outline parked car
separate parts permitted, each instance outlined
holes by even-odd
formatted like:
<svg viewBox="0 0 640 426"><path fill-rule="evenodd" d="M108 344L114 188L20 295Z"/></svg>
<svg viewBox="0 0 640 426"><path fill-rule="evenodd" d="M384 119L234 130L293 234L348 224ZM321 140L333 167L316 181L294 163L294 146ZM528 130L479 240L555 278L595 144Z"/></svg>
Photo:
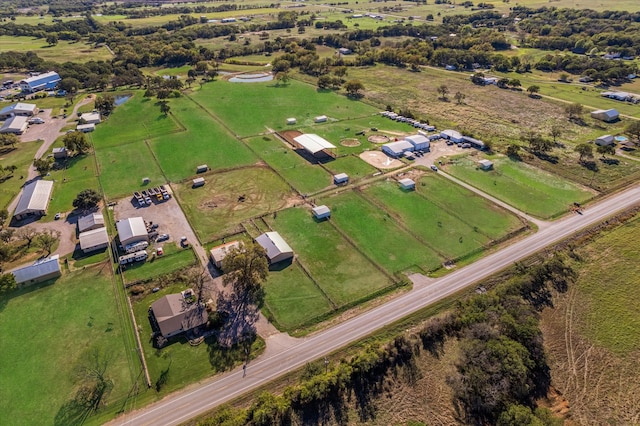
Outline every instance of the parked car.
<svg viewBox="0 0 640 426"><path fill-rule="evenodd" d="M158 256L162 256L164 254L163 252L163 248L161 247L157 247L156 251L156 255Z"/></svg>
<svg viewBox="0 0 640 426"><path fill-rule="evenodd" d="M150 228L153 229L157 229L159 226L159 224L157 223L153 223L155 224L152 224Z"/></svg>
<svg viewBox="0 0 640 426"><path fill-rule="evenodd" d="M57 212L54 217L55 220L59 220L61 217L61 213L59 212Z"/></svg>
<svg viewBox="0 0 640 426"><path fill-rule="evenodd" d="M438 167L435 165L431 165L430 167L433 171L437 172L438 171Z"/></svg>
<svg viewBox="0 0 640 426"><path fill-rule="evenodd" d="M158 242L165 241L169 239L170 238L169 234L159 234L156 240Z"/></svg>
<svg viewBox="0 0 640 426"><path fill-rule="evenodd" d="M159 287L154 287L152 290L153 293L155 293L161 290L160 289Z"/></svg>
<svg viewBox="0 0 640 426"><path fill-rule="evenodd" d="M29 124L43 124L45 122L42 118L38 117L35 117L28 120Z"/></svg>

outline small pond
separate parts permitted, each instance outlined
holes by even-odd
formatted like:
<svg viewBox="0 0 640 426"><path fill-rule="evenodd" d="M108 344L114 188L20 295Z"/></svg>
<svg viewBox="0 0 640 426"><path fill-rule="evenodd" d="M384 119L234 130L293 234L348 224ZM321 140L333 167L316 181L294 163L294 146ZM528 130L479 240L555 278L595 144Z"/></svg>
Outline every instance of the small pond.
<svg viewBox="0 0 640 426"><path fill-rule="evenodd" d="M118 106L124 103L131 98L132 95L118 95L120 96L115 96L114 101L115 106Z"/></svg>
<svg viewBox="0 0 640 426"><path fill-rule="evenodd" d="M244 74L238 75L229 79L230 82L253 83L256 82L265 82L273 80L273 74L269 73L259 73L257 74Z"/></svg>

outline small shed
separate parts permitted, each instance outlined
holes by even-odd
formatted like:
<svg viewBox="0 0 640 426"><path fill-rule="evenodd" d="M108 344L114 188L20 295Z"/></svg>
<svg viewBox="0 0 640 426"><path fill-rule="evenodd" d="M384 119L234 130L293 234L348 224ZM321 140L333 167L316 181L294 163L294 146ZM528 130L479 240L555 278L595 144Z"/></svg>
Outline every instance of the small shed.
<svg viewBox="0 0 640 426"><path fill-rule="evenodd" d="M322 123L327 121L328 119L329 118L325 115L315 116L314 121L316 123Z"/></svg>
<svg viewBox="0 0 640 426"><path fill-rule="evenodd" d="M401 189L406 190L414 190L415 188L415 183L412 179L406 178L402 179L401 178L398 182L400 183Z"/></svg>
<svg viewBox="0 0 640 426"><path fill-rule="evenodd" d="M218 269L222 268L224 259L230 251L234 249L238 249L241 247L241 243L238 241L233 241L228 243L220 245L215 247L210 250L210 256L213 263Z"/></svg>
<svg viewBox="0 0 640 426"><path fill-rule="evenodd" d="M65 147L61 147L57 148L53 148L52 152L54 159L65 159L68 157L68 153Z"/></svg>
<svg viewBox="0 0 640 426"><path fill-rule="evenodd" d="M91 123L87 124L81 124L77 125L76 130L76 131L80 131L84 133L86 133L93 132L95 129L95 125L94 123Z"/></svg>
<svg viewBox="0 0 640 426"><path fill-rule="evenodd" d="M79 218L77 224L78 228L78 232L81 233L95 229L99 228L103 228L105 226L104 217L102 214L97 213L93 213Z"/></svg>
<svg viewBox="0 0 640 426"><path fill-rule="evenodd" d="M192 188L195 188L200 187L205 185L205 179L201 177L202 178L199 178L193 179L192 184Z"/></svg>
<svg viewBox="0 0 640 426"><path fill-rule="evenodd" d="M329 218L331 213L329 208L325 205L322 205L312 208L312 213L313 211L314 218L319 220Z"/></svg>
<svg viewBox="0 0 640 426"><path fill-rule="evenodd" d="M88 112L90 113L85 113L81 114L80 119L81 123L92 124L99 124L101 121L101 117L99 112Z"/></svg>
<svg viewBox="0 0 640 426"><path fill-rule="evenodd" d="M286 121L287 125L293 125L297 123L297 119L295 118L287 118Z"/></svg>
<svg viewBox="0 0 640 426"><path fill-rule="evenodd" d="M479 166L482 170L489 170L493 168L493 162L487 159L483 159L478 162Z"/></svg>
<svg viewBox="0 0 640 426"><path fill-rule="evenodd" d="M612 145L616 142L614 142L614 137L611 135L604 135L599 137L595 140L595 144L599 146L605 146Z"/></svg>
<svg viewBox="0 0 640 426"><path fill-rule="evenodd" d="M334 183L337 185L344 184L348 183L349 178L347 174L345 173L340 173L333 176L334 180Z"/></svg>
<svg viewBox="0 0 640 426"><path fill-rule="evenodd" d="M208 171L209 170L208 165L204 164L197 166L196 171L196 173L203 173Z"/></svg>
<svg viewBox="0 0 640 426"><path fill-rule="evenodd" d="M591 112L591 117L605 122L613 122L619 120L619 112L615 109L609 109L607 110L596 110Z"/></svg>

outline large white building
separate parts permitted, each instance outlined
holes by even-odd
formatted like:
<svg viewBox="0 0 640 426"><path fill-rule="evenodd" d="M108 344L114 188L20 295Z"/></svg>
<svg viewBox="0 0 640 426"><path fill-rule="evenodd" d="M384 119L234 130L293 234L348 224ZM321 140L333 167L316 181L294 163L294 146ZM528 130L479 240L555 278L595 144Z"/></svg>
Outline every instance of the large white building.
<svg viewBox="0 0 640 426"><path fill-rule="evenodd" d="M132 218L124 219L117 222L116 225L117 230L121 244L124 247L128 245L140 242L149 242L149 237L145 223L142 217L134 217Z"/></svg>
<svg viewBox="0 0 640 426"><path fill-rule="evenodd" d="M11 133L20 135L24 133L28 126L28 118L24 116L15 116L8 118L0 128L0 133Z"/></svg>
<svg viewBox="0 0 640 426"><path fill-rule="evenodd" d="M41 282L61 276L61 271L59 263L59 255L55 255L48 258L36 261L34 264L21 268L17 269L12 272L15 278L17 284L32 284Z"/></svg>
<svg viewBox="0 0 640 426"><path fill-rule="evenodd" d="M10 117L15 116L23 116L28 117L32 116L38 112L37 106L34 104L18 102L10 105L0 110L0 120L4 120Z"/></svg>
<svg viewBox="0 0 640 426"><path fill-rule="evenodd" d="M37 180L24 186L22 194L18 202L14 215L14 216L18 221L30 216L39 216L46 215L48 206L50 200L53 187L53 181Z"/></svg>
<svg viewBox="0 0 640 426"><path fill-rule="evenodd" d="M280 235L278 232L266 232L257 237L255 240L260 246L264 248L270 263L275 263L293 258L294 254L292 249Z"/></svg>

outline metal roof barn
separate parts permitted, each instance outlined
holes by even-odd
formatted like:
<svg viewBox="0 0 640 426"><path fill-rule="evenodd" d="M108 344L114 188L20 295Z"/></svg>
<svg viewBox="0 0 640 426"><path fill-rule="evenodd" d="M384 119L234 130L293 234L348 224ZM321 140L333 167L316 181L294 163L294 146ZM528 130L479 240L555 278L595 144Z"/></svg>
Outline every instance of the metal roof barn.
<svg viewBox="0 0 640 426"><path fill-rule="evenodd" d="M40 260L29 266L17 269L12 272L16 280L16 284L31 284L45 281L57 277L61 276L61 269L58 261L59 257L57 254L53 256Z"/></svg>
<svg viewBox="0 0 640 426"><path fill-rule="evenodd" d="M304 148L305 150L314 155L318 153L328 149L333 149L337 147L323 138L315 134L304 134L294 138L294 141Z"/></svg>
<svg viewBox="0 0 640 426"><path fill-rule="evenodd" d="M116 225L120 241L123 246L142 241L148 242L149 240L147 229L142 217L134 217L132 218L124 219L117 222Z"/></svg>
<svg viewBox="0 0 640 426"><path fill-rule="evenodd" d="M280 235L278 232L267 232L262 234L255 239L256 242L265 249L270 263L275 263L292 258L294 254L292 249Z"/></svg>
<svg viewBox="0 0 640 426"><path fill-rule="evenodd" d="M45 215L46 213L51 196L53 185L52 181L38 180L24 186L23 191L13 216L18 220L20 220L30 215Z"/></svg>

